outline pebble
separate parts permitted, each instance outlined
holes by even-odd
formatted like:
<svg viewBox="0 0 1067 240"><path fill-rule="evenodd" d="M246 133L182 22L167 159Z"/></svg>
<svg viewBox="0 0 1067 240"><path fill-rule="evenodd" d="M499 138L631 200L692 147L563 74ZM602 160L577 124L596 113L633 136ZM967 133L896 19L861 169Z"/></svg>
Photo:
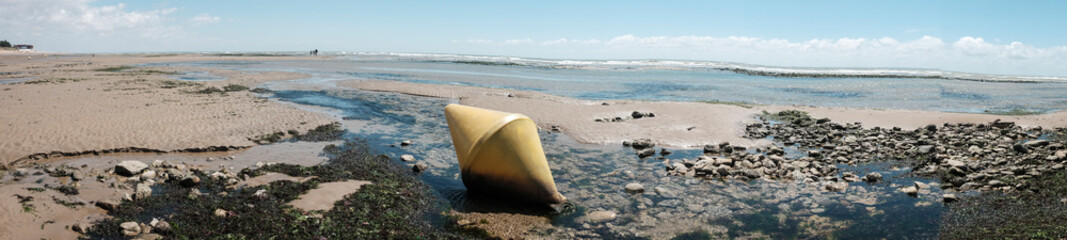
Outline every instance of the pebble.
<svg viewBox="0 0 1067 240"><path fill-rule="evenodd" d="M400 157L400 161L401 160L406 162L415 161L415 159L413 155L411 155L405 154Z"/></svg>
<svg viewBox="0 0 1067 240"><path fill-rule="evenodd" d="M624 186L625 191L629 193L640 193L644 191L644 187L642 184L638 183L629 183Z"/></svg>

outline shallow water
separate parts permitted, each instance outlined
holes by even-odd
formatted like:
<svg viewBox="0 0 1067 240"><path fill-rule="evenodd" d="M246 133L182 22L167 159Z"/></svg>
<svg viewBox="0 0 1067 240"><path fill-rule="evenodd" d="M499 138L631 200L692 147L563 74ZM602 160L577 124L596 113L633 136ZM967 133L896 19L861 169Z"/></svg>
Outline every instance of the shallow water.
<svg viewBox="0 0 1067 240"><path fill-rule="evenodd" d="M912 181L935 182L931 179L914 178L906 175L911 169L894 169L889 164L875 164L856 167L841 165L842 172L852 171L860 175L873 171L881 172L888 180L877 184L853 183L845 194L821 191L822 184L774 180L739 181L705 180L682 176L668 176L662 160L638 159L630 149L614 146L579 144L561 134L540 131L549 161L560 192L578 207L576 212L553 217L553 224L560 228L552 236L603 237L645 237L662 238L693 231L722 232L732 237L757 234L774 238L843 237L864 238L879 236L898 238L935 238L942 206L937 200L939 189L915 199L895 190L902 186L911 185ZM495 212L524 212L525 209L501 205L497 202L469 197L463 187L442 109L453 100L353 90L312 91L280 91L275 95L279 100L340 110L349 122L359 122L363 128L351 129L353 136L367 140L370 146L395 158L402 154L410 154L432 167L421 177L458 211ZM619 217L609 223L584 223L579 220L584 213L597 210L617 211ZM699 150L674 149L670 159L693 158L703 153ZM630 194L623 191L623 185L633 182L641 183L647 188L643 194ZM398 142L411 139L414 145L399 147Z"/></svg>

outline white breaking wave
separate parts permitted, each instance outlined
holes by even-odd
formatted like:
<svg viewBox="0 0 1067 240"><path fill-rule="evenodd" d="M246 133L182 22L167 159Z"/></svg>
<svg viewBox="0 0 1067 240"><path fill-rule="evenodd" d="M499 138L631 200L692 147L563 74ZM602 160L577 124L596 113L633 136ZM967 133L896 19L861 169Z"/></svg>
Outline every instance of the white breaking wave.
<svg viewBox="0 0 1067 240"><path fill-rule="evenodd" d="M860 68L810 68L765 66L739 63L708 61L658 60L579 60L524 58L519 57L426 53L361 52L352 52L344 55L360 59L388 58L392 59L418 61L433 61L491 65L512 65L538 67L580 69L594 69L607 70L623 68L632 69L719 70L736 72L742 74L765 76L819 78L926 78L956 80L1000 82L1067 82L1067 77L1002 75L973 73L927 69Z"/></svg>

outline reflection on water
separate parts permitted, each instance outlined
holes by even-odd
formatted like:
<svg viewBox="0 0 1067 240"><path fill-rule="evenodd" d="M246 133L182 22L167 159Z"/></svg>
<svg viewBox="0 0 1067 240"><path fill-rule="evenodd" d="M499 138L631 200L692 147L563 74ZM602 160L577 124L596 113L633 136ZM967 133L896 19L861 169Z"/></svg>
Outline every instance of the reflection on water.
<svg viewBox="0 0 1067 240"><path fill-rule="evenodd" d="M621 238L635 237L666 238L684 233L694 237L706 233L712 236L735 237L803 238L820 237L867 238L876 236L898 238L927 238L936 236L942 206L937 200L941 192L935 186L915 199L895 190L919 180L937 186L936 180L908 177L909 168L897 168L887 163L858 166L840 165L841 172L854 172L860 176L873 171L883 174L887 180L876 184L852 183L844 193L825 192L820 182L809 183L787 180L707 180L683 176L668 176L664 160L637 158L630 149L614 146L579 144L564 135L541 132L546 153L559 189L576 207L576 211L554 216L548 211L521 206L503 205L498 201L470 196L463 187L442 108L453 100L351 90L311 91L279 91L275 96L280 100L341 110L348 121L360 121L363 127L351 130L353 135L367 140L372 147L391 156L410 154L432 167L422 177L452 208L462 212L515 212L550 216L557 229L545 234L562 238L576 237ZM603 222L590 221L582 216L593 211L610 211L618 214L617 218ZM703 151L677 149L670 155L670 159L695 158ZM634 194L626 193L622 186L634 182L644 184L646 192ZM402 147L396 145L402 140L412 140L413 145ZM792 155L799 150L787 148Z"/></svg>

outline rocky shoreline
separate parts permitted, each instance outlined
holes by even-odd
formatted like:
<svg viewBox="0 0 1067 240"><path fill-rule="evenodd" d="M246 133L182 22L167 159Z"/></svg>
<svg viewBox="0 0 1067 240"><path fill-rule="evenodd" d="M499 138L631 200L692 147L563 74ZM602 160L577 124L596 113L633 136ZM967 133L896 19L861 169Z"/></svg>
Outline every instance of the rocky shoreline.
<svg viewBox="0 0 1067 240"><path fill-rule="evenodd" d="M827 118L815 119L800 111L789 110L772 114L767 112L759 117L761 122L746 126L746 137L754 139L771 138L775 146L755 148L752 152L741 146L733 146L726 142L704 146L704 155L694 159L671 160L666 158L670 151L662 148L660 157L671 175L713 179L730 179L739 180L768 179L794 180L822 184L827 191L844 191L848 182L877 182L882 176L877 173L839 172L837 164L853 165L876 161L899 161L913 166L912 173L920 176L935 177L942 181L941 188L956 191L1033 191L1041 186L1030 186L1028 180L1054 171L1063 171L1067 160L1067 151L1063 142L1067 129L1023 128L1011 122L997 121L986 124L952 124L932 125L912 130L896 128L864 128L861 123L836 123ZM623 142L624 146L634 148L639 158L655 156L655 144L650 138ZM915 195L916 189L924 186L908 186L899 189L906 194ZM945 202L957 199L953 193L945 193ZM785 148L796 153L787 154Z"/></svg>

